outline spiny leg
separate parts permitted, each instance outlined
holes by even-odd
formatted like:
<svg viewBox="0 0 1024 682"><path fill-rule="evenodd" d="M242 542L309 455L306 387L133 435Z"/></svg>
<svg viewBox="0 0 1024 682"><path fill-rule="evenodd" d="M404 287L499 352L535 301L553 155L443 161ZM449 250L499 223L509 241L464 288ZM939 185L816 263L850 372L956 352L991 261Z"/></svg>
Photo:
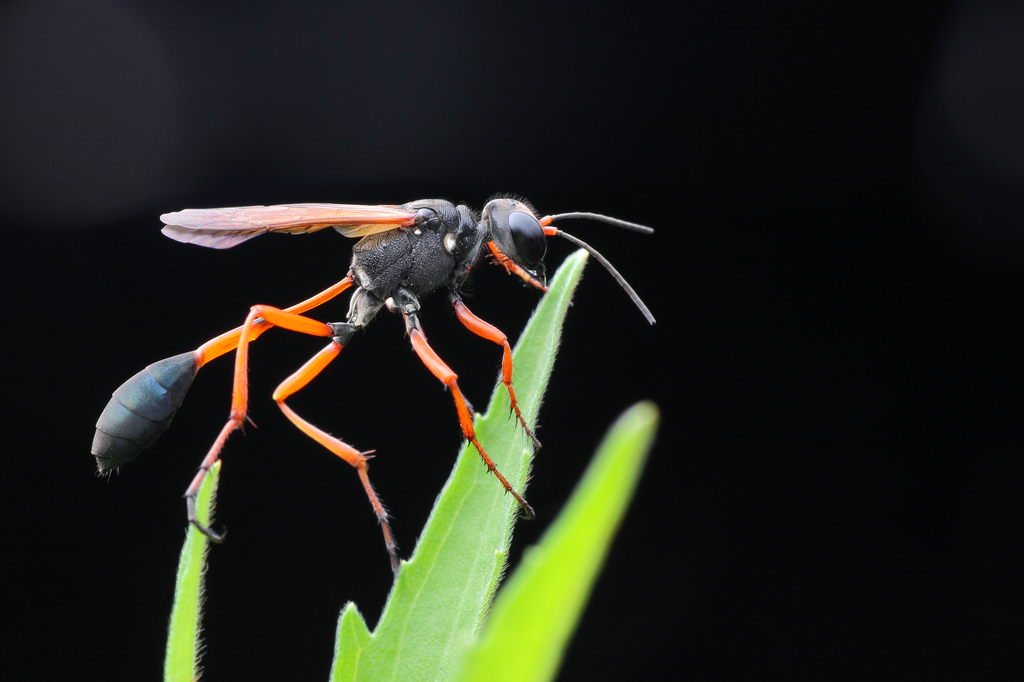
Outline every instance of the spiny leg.
<svg viewBox="0 0 1024 682"><path fill-rule="evenodd" d="M369 453L358 451L342 441L326 433L297 415L284 401L296 392L302 389L328 365L339 353L344 346L333 340L328 346L321 351L278 386L272 396L282 411L301 431L357 469L358 474L382 529L393 572L397 574L400 567L396 544L388 520L388 514L368 479L368 467Z"/></svg>
<svg viewBox="0 0 1024 682"><path fill-rule="evenodd" d="M498 469L477 439L470 410L457 384L457 376L440 358L428 344L420 329L415 314L411 315L403 312L412 345L419 358L435 376L451 390L456 406L460 422L464 435L477 449L489 471L495 475L508 493L512 495L523 509L527 517L531 519L535 517L534 510L512 487Z"/></svg>
<svg viewBox="0 0 1024 682"><path fill-rule="evenodd" d="M509 394L511 408L525 431L532 441L535 448L540 448L541 444L527 424L520 410L512 384L513 363L511 349L506 335L497 328L474 315L457 295L453 294L452 301L459 319L471 332L503 346L502 381Z"/></svg>
<svg viewBox="0 0 1024 682"><path fill-rule="evenodd" d="M258 305L252 307L238 334L231 411L228 419L207 455L203 460L197 473L185 494L189 521L214 542L221 542L224 536L198 522L195 507L195 498L205 476L216 462L227 439L233 431L242 427L246 417L248 397L247 363L249 342L253 337L253 328L257 325L277 326L294 331L322 337L335 334L331 326L313 319L265 305Z"/></svg>

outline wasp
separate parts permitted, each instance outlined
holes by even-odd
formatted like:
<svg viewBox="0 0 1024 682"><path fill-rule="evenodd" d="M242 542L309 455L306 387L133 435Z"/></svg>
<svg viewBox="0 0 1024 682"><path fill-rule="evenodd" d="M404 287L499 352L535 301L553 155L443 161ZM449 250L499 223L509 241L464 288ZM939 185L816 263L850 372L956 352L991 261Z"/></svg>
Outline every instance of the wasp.
<svg viewBox="0 0 1024 682"><path fill-rule="evenodd" d="M540 444L520 412L513 387L512 351L505 333L471 313L459 293L473 269L487 257L538 290L545 290L546 237L560 236L589 251L614 277L652 325L654 317L625 279L594 248L552 225L559 219L589 219L644 233L653 233L651 228L593 213L566 213L539 217L528 201L503 196L489 201L480 213L438 198L396 205L302 204L183 210L161 216L163 233L176 241L219 249L230 248L264 233L307 234L331 227L346 237L356 238L347 275L335 285L287 309L258 304L251 308L242 326L222 334L191 351L153 363L117 388L97 422L92 448L101 474L110 472L148 448L168 427L200 368L219 356L236 351L231 414L201 464L185 495L189 522L216 543L224 536L201 523L196 514L195 501L201 482L219 458L230 433L242 428L247 418L248 395L247 364L249 344L272 326L330 339L328 345L277 387L272 397L290 421L311 438L355 468L382 529L393 571L400 569L397 551L387 513L368 477L369 452L360 451L301 418L285 401L315 378L383 308L403 317L412 348L431 373L451 391L464 437L476 448L488 469L531 519L534 514L529 504L505 479L475 435L472 408L458 387L457 376L428 344L420 322L420 297L444 287L459 320L470 331L503 347L501 381L508 393L512 411L537 448ZM324 323L304 314L354 286L345 322Z"/></svg>

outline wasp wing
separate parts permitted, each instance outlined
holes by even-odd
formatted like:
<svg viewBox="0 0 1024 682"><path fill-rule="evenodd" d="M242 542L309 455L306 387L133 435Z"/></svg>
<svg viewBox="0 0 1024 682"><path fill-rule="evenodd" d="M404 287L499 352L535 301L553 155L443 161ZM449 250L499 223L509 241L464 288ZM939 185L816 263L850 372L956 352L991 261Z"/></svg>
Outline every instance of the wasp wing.
<svg viewBox="0 0 1024 682"><path fill-rule="evenodd" d="M413 225L417 213L395 206L378 206L339 204L304 204L235 207L211 209L188 209L162 215L161 220L166 224L161 232L177 241L213 248L226 249L268 232L280 232L294 234L314 232L332 226L345 236L359 237Z"/></svg>

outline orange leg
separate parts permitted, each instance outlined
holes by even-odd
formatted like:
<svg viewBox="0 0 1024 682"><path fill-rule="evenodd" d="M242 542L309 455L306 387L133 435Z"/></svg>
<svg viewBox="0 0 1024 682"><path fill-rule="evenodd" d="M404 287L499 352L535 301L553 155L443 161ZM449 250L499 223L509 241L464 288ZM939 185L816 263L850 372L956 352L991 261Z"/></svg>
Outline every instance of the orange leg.
<svg viewBox="0 0 1024 682"><path fill-rule="evenodd" d="M513 366L511 349L505 334L495 327L476 316L470 311L460 299L455 298L453 302L458 318L470 331L503 347L502 380L509 394L511 407L520 423L531 439L535 447L539 449L541 445L527 424L520 410L512 385L512 378Z"/></svg>
<svg viewBox="0 0 1024 682"><path fill-rule="evenodd" d="M509 274L513 274L519 277L529 284L542 291L546 292L547 288L544 283L538 280L500 251L497 246L493 241L488 241L487 245L496 262L504 267Z"/></svg>
<svg viewBox="0 0 1024 682"><path fill-rule="evenodd" d="M237 348L241 335L242 327L238 327L215 338L205 343L195 351L200 367L212 360ZM331 287L302 302L285 309L284 312L300 314L325 303L345 291L353 285L353 279L351 271L344 279ZM249 340L254 340L273 325L263 319L254 323L250 333Z"/></svg>
<svg viewBox="0 0 1024 682"><path fill-rule="evenodd" d="M326 367L341 352L342 346L333 342L288 378L275 390L273 397L287 417L304 433L357 469L361 481L382 528L393 571L397 574L400 567L396 545L389 525L387 512L369 481L367 460L372 457L366 452L360 452L338 439L326 433L297 415L284 401L290 396L304 387Z"/></svg>
<svg viewBox="0 0 1024 682"><path fill-rule="evenodd" d="M240 332L237 346L232 404L229 418L200 466L199 471L186 492L189 521L215 542L223 541L223 536L202 525L197 518L195 508L195 499L202 481L217 460L229 435L235 430L241 428L246 418L248 396L247 363L249 341L253 338L253 326L265 324L269 326L277 326L287 329L316 336L326 337L335 334L329 325L295 313L287 312L270 306L258 305L252 307Z"/></svg>
<svg viewBox="0 0 1024 682"><path fill-rule="evenodd" d="M421 360L434 375L451 390L456 406L460 422L464 435L477 449L489 471L495 475L508 493L512 494L523 509L528 518L534 518L535 514L532 508L512 487L498 469L476 438L471 412L457 384L457 376L439 357L428 344L422 333L415 325L409 331L410 340L415 351ZM407 326L409 326L409 317L407 316Z"/></svg>

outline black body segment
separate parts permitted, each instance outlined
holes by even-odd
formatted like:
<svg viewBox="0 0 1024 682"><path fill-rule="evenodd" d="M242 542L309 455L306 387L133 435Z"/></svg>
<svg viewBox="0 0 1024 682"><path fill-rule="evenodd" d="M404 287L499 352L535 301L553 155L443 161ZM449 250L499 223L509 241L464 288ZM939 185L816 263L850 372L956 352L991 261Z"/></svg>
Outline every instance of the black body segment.
<svg viewBox="0 0 1024 682"><path fill-rule="evenodd" d="M448 283L457 264L458 251L453 252L446 247L446 236L453 235L448 243L458 245L460 236L468 230L475 230L476 220L472 213L443 200L422 200L403 205L402 209L416 211L419 218L415 225L366 236L354 245L351 268L358 285L383 300L387 299L400 287L406 287L418 294L423 295Z"/></svg>
<svg viewBox="0 0 1024 682"><path fill-rule="evenodd" d="M101 473L105 473L136 457L140 452L150 446L170 424L199 369L195 352L190 351L152 364L121 385L113 394L97 423L91 452L96 458Z"/></svg>

